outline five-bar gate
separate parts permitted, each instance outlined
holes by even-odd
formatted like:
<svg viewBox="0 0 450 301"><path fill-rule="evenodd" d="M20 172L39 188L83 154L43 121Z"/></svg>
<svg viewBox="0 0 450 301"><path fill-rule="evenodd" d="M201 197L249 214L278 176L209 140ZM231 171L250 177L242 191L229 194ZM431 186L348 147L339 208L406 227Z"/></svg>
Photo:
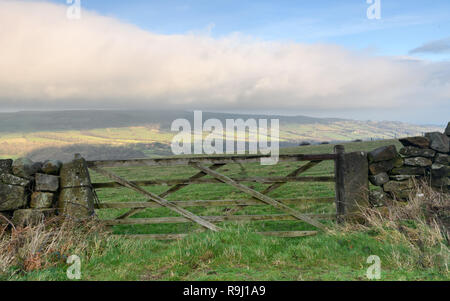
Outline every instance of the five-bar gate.
<svg viewBox="0 0 450 301"><path fill-rule="evenodd" d="M105 202L101 201L96 205L97 209L126 208L130 210L112 219L104 220L105 224L110 226L119 225L151 224L158 223L195 223L208 230L220 232L221 228L217 223L228 221L297 220L313 226L319 231L327 229L318 219L333 218L342 214L341 205L344 195L343 172L342 174L343 147L337 146L333 154L291 154L279 156L279 162L291 162L295 164L299 162L306 162L285 176L255 177L230 177L221 172L221 168L228 164L243 164L260 162L265 155L214 156L204 157L183 157L150 159L87 161L88 168L108 178L111 182L92 183L93 189L125 187L145 196L147 202ZM305 201L305 198L296 198L286 199L269 197L269 193L283 186L289 182L335 182L335 197L318 198L317 201L336 201L336 214L306 214L299 211L289 205ZM206 184L224 183L245 194L248 198L237 200L187 200L169 201L165 197L190 185L201 184ZM160 168L171 166L189 166L199 171L189 178L177 179L131 181L117 175L109 168L126 167L136 167L139 166L156 166ZM335 169L334 176L300 176L306 171L327 160L335 161ZM222 216L201 216L188 211L189 207L210 207L212 206L230 206L234 208ZM283 214L249 215L236 215L242 208L262 204L269 205L283 212ZM148 218L131 218L136 214L146 209L164 207L178 214L179 216ZM318 231L271 231L260 234L286 237L313 235ZM183 237L186 233L172 233L170 234L148 234L139 236L158 239L171 239ZM170 185L170 188L161 193L156 194L143 188L150 185ZM269 185L262 191L258 191L243 183L255 182Z"/></svg>

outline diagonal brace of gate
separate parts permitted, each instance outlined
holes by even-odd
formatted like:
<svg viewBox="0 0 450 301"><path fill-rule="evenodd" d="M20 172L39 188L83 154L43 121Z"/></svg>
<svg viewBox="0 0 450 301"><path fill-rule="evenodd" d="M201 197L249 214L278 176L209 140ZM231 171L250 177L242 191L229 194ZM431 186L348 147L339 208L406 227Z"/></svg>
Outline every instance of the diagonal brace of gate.
<svg viewBox="0 0 450 301"><path fill-rule="evenodd" d="M298 176L300 174L312 168L318 164L322 162L322 160L318 160L316 161L312 161L298 168L286 176L288 178L294 178ZM266 195L271 192L286 184L286 182L278 182L280 183L275 183L266 188L262 193L262 194ZM233 215L245 207L246 206L239 206L241 207L236 207L228 211L226 215Z"/></svg>
<svg viewBox="0 0 450 301"><path fill-rule="evenodd" d="M296 177L300 174L312 168L323 161L320 160L318 161L312 161L298 168L292 172L287 175L286 177L290 178L292 177ZM276 189L277 189L287 183L285 182L281 182L279 183L275 183L268 187L261 193L266 194L267 194L272 191Z"/></svg>
<svg viewBox="0 0 450 301"><path fill-rule="evenodd" d="M180 214L184 217L200 225L213 231L218 231L221 229L213 224L190 212L178 206L155 194L145 190L137 185L134 184L110 172L100 168L96 167L90 167L96 172L103 175L120 184L125 187L129 188L137 192L145 195L151 200L175 212Z"/></svg>
<svg viewBox="0 0 450 301"><path fill-rule="evenodd" d="M163 198L170 194L175 192L189 185L189 184L182 183L174 186L173 186L159 195L159 197ZM135 208L137 209L132 209L121 215L116 218L117 219L123 219L127 218L144 210L146 209L139 208ZM207 175L207 174L201 171L200 172L196 174L189 178L189 180L193 180L201 178ZM213 170L215 170L227 164L215 164L210 167Z"/></svg>
<svg viewBox="0 0 450 301"><path fill-rule="evenodd" d="M270 205L287 213L296 218L323 230L327 230L325 226L319 222L273 199L259 192L237 182L232 179L213 170L198 163L191 163L191 165L217 179L238 189L243 192L248 194Z"/></svg>

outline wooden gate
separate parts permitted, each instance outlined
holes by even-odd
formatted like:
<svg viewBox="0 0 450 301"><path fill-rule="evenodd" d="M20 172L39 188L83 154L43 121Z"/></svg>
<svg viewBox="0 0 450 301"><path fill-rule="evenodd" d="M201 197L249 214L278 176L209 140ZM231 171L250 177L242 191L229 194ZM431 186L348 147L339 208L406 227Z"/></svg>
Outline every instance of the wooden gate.
<svg viewBox="0 0 450 301"><path fill-rule="evenodd" d="M109 182L92 182L92 187L96 190L107 188L126 187L146 197L147 201L143 202L104 202L100 200L96 205L96 209L126 208L130 210L112 219L103 220L107 226L124 225L176 223L196 223L206 230L217 231L222 230L218 223L229 221L271 221L298 220L317 228L313 231L280 231L258 232L262 234L286 237L313 235L327 229L318 219L337 218L342 212L340 204L343 200L343 175L341 168L343 157L343 147L337 146L333 154L291 154L279 156L279 163L288 162L295 164L299 162L306 162L285 176L255 177L229 177L219 170L228 164L237 164L241 165L260 162L265 155L216 156L202 157L183 157L152 159L91 161L86 162L89 169L111 181ZM336 214L305 214L290 206L305 201L305 198L293 198L287 199L270 197L269 193L290 182L335 182L335 197L313 199L319 202L336 202ZM224 183L245 194L248 198L237 200L233 199L209 200L182 200L170 201L166 199L167 196L188 186L207 183L213 184ZM189 166L199 171L189 178L181 179L166 179L131 181L120 176L111 169L118 168L130 168L140 166L166 168L170 166ZM322 162L330 160L335 162L334 176L299 176ZM192 207L213 207L216 206L232 206L231 210L220 216L203 216L195 214L185 208ZM271 206L284 214L246 215L236 214L243 208L262 204ZM144 218L133 218L134 215L144 210L159 207L164 207L178 214L179 216ZM184 237L188 233L171 233L169 234L141 234L140 237L160 239L172 239ZM151 185L170 185L169 189L157 194L142 188ZM262 192L242 183L253 183L268 184Z"/></svg>

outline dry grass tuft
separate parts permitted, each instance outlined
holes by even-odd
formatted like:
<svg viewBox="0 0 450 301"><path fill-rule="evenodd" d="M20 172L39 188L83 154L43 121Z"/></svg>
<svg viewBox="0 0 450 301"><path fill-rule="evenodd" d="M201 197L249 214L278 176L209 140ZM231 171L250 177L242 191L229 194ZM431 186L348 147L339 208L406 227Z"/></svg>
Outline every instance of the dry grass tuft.
<svg viewBox="0 0 450 301"><path fill-rule="evenodd" d="M349 223L342 226L337 231L369 231L376 233L378 240L408 246L410 256L408 258L393 251L392 256L398 267L406 268L414 266L420 266L424 268L442 268L447 274L448 272L450 219L450 194L436 191L431 188L425 183L415 183L415 186L407 202L400 202L393 200L387 202L385 207L373 208L365 208L361 209L362 222L357 224L353 223Z"/></svg>
<svg viewBox="0 0 450 301"><path fill-rule="evenodd" d="M65 263L68 257L73 254L83 257L88 258L95 254L101 253L103 249L106 236L103 228L97 221L93 220L86 221L82 223L66 220L56 217L32 226L17 228L12 225L5 217L0 215L0 219L3 221L0 225L0 274L6 274L10 275L38 270Z"/></svg>

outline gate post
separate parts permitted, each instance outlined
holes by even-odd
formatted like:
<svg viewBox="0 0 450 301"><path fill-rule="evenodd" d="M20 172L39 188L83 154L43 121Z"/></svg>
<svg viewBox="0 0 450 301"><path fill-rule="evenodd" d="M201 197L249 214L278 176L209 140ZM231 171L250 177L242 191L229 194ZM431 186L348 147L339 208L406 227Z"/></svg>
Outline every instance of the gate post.
<svg viewBox="0 0 450 301"><path fill-rule="evenodd" d="M364 152L359 152L345 153L343 145L337 145L335 148L335 152L337 156L335 163L336 191L336 202L338 221L342 221L344 217L346 218L355 217L360 211L360 209L368 206L369 192L368 165L367 154Z"/></svg>
<svg viewBox="0 0 450 301"><path fill-rule="evenodd" d="M345 150L343 145L336 145L334 148L334 153L336 154L335 165L335 199L337 219L338 222L341 223L345 213L344 209L345 201L344 172L344 156Z"/></svg>
<svg viewBox="0 0 450 301"><path fill-rule="evenodd" d="M58 201L58 210L60 214L70 218L83 219L91 217L95 214L94 207L94 194L86 161L78 154L76 154L74 160L68 163L63 163L60 174L61 190Z"/></svg>

